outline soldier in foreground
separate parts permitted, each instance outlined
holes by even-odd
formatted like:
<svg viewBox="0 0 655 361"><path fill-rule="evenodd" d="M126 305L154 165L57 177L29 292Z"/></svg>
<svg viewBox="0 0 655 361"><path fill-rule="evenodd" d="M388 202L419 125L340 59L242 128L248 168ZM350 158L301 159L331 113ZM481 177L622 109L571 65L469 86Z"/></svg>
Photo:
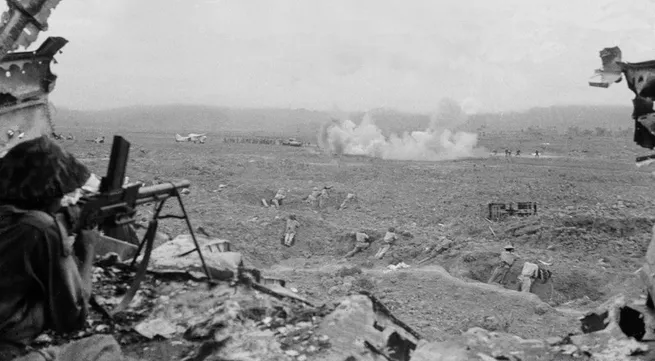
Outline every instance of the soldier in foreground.
<svg viewBox="0 0 655 361"><path fill-rule="evenodd" d="M354 248L344 256L344 258L348 258L368 248L369 247L372 240L370 238L366 233L362 232L355 232L354 234L356 242Z"/></svg>
<svg viewBox="0 0 655 361"><path fill-rule="evenodd" d="M500 254L500 264L497 266L489 280L488 283L492 283L496 282L504 285L506 276L513 265L519 257L515 252L514 247L510 244L504 247L504 251Z"/></svg>
<svg viewBox="0 0 655 361"><path fill-rule="evenodd" d="M57 360L83 361L125 360L115 339L110 336L93 336L64 345L36 351L29 346L43 331L50 330L66 333L84 328L89 308L88 304L92 290L92 263L95 256L96 231L84 230L77 235L69 235L65 227L55 216L64 195L82 186L91 174L86 167L48 138L40 137L16 145L0 161L0 361Z"/></svg>
<svg viewBox="0 0 655 361"><path fill-rule="evenodd" d="M547 267L552 265L553 262L549 263L539 260L536 262L525 262L520 275L519 276L519 291L522 292L528 293L532 292L532 286L536 280L541 280L542 283L546 283L551 277L552 273Z"/></svg>
<svg viewBox="0 0 655 361"><path fill-rule="evenodd" d="M384 256L389 250L394 243L398 238L394 227L390 227L386 233L383 239L384 244L378 251L374 257L381 260Z"/></svg>

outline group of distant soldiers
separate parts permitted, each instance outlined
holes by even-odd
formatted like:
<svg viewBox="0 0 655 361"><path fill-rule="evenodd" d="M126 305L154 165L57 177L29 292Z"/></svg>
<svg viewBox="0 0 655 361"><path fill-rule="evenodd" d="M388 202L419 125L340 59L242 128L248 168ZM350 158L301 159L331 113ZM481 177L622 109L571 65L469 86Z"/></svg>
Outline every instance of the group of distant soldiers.
<svg viewBox="0 0 655 361"><path fill-rule="evenodd" d="M373 240L364 230L350 233L349 235L355 238L356 243L354 248L343 257L345 258L349 258L360 252L361 252L369 248ZM398 236L394 227L389 227L382 241L383 243L374 256L374 258L378 259L382 259L385 255L391 248L398 239Z"/></svg>
<svg viewBox="0 0 655 361"><path fill-rule="evenodd" d="M511 149L505 149L504 152L506 158L512 157L513 155L517 157L521 156L521 150L519 149L516 150L514 154ZM536 151L532 154L536 157L540 157L541 152L538 150L534 150ZM492 152L492 153L494 156L498 155L498 152L495 148Z"/></svg>
<svg viewBox="0 0 655 361"><path fill-rule="evenodd" d="M275 145L281 145L283 140L275 138L257 137L226 137L223 139L224 143L239 143L256 144Z"/></svg>
<svg viewBox="0 0 655 361"><path fill-rule="evenodd" d="M76 139L72 133L69 133L69 135L65 136L63 134L52 132L52 137L57 140L74 140ZM98 144L102 144L105 143L105 136L100 136L93 139L87 139L86 142L90 142Z"/></svg>
<svg viewBox="0 0 655 361"><path fill-rule="evenodd" d="M314 186L312 192L303 200L314 207L323 208L326 206L330 196L328 191L333 187L325 186L321 188ZM345 255L346 259L368 248L373 240L364 230L350 233L349 236L355 237L355 248ZM294 214L289 214L286 219L285 234L283 240L283 244L288 247L293 245L297 231L300 226L299 222ZM383 244L374 257L377 259L382 259L398 238L394 227L389 227L383 239ZM288 191L281 188L271 200L262 199L262 204L267 207L271 207L278 208L282 205ZM338 208L340 210L347 208L348 204L352 202L356 199L355 194L349 192Z"/></svg>
<svg viewBox="0 0 655 361"><path fill-rule="evenodd" d="M60 134L53 132L52 135L54 139L59 140L75 140L75 138L72 133L68 133L70 134L67 136L62 135L64 134Z"/></svg>
<svg viewBox="0 0 655 361"><path fill-rule="evenodd" d="M330 198L329 190L332 189L332 186L323 186L322 188L314 187L310 194L302 200L313 207L321 209L326 207L327 203ZM300 224L295 215L291 214L287 216L286 221L285 234L283 240L283 244L286 246L290 246L294 243L296 234ZM282 188L279 188L274 197L269 199L264 198L260 200L264 207L268 207L278 209L282 206L290 190ZM356 197L354 193L348 193L344 200L337 209L342 210L348 207L348 205L356 201Z"/></svg>

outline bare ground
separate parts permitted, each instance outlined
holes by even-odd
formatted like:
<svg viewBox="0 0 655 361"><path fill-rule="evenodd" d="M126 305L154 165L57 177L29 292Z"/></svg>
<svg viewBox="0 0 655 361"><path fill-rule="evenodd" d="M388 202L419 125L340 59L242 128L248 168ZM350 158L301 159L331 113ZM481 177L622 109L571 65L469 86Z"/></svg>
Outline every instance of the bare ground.
<svg viewBox="0 0 655 361"><path fill-rule="evenodd" d="M312 149L246 144L224 144L212 136L206 145L175 143L171 135L122 134L133 143L128 175L134 181L189 179L192 183L191 193L184 198L195 227L201 225L216 237L231 239L235 248L244 254L247 262L270 275L284 277L303 295L322 301L345 294L351 288L371 289L400 317L430 339L445 339L475 325L529 336L560 335L574 327L576 310L587 309L621 290L638 297L641 292L633 272L639 267L650 239L653 205L650 199L652 178L647 172L633 168L629 152L604 155L601 141L581 139L577 142L590 150L581 155L551 144L550 154L563 156L538 159L525 157L508 160L500 157L441 162L405 162L346 156L335 159ZM553 284L536 288L538 296L516 293L512 282L506 290L485 283L504 244L512 242L524 260L555 259ZM407 234L383 261L370 259L379 245L376 241L370 249L346 261L341 258L355 243L345 235L354 230L367 229L378 237L391 225ZM534 217L489 223L483 219L485 204L495 201L538 201L540 213ZM97 174L104 175L110 144L95 144L79 141L62 143L75 154L85 159ZM301 201L313 186L331 185L333 189L327 209L315 209ZM285 215L296 214L301 224L296 244L291 248L280 246ZM259 200L272 197L278 187L292 190L281 210L263 208ZM416 262L429 256L429 250L448 239L453 245L432 260L420 266ZM183 223L162 223L162 229L173 236L185 232ZM336 209L347 193L356 193L359 201L343 211ZM382 272L388 264L403 261L411 268L388 273ZM356 266L363 271L346 277L339 270L347 266Z"/></svg>

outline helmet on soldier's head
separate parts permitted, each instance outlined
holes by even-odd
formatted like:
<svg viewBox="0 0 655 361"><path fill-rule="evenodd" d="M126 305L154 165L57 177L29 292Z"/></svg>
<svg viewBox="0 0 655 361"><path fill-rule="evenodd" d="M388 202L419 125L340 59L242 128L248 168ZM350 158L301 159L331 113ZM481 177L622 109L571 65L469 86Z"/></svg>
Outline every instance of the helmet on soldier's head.
<svg viewBox="0 0 655 361"><path fill-rule="evenodd" d="M395 228L393 227L389 227L388 230L390 232L395 232Z"/></svg>
<svg viewBox="0 0 655 361"><path fill-rule="evenodd" d="M510 244L507 245L503 248L506 250L514 250L514 247Z"/></svg>

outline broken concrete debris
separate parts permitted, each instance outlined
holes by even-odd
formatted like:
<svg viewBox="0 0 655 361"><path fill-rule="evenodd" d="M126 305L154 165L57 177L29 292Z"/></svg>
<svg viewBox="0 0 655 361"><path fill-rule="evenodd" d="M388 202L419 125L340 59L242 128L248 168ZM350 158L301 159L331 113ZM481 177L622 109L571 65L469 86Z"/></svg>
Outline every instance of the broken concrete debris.
<svg viewBox="0 0 655 361"><path fill-rule="evenodd" d="M624 297L614 299L581 318L580 333L546 339L526 339L506 333L480 328L472 328L458 336L441 342L431 342L422 338L416 331L393 315L385 305L369 292L352 292L354 283L364 275L360 267L341 267L333 275L349 285L340 301L334 304L328 303L318 306L287 287L286 280L257 276L252 283L232 285L228 282L220 282L209 290L198 286L203 277L183 281L166 279L167 272L183 273L199 261L193 253L178 257L194 246L189 236L180 236L153 250L152 271L135 297L126 313L113 320L93 316L84 334L112 333L124 345L145 340L164 339L189 345L184 360L319 360L392 360L396 361L447 360L556 360L560 359L599 360L636 360L651 352L647 344L641 341L649 335L646 324L654 324L646 306L627 305ZM100 260L94 274L96 300L103 307L114 308L126 290L125 281L130 279L129 271L111 256ZM208 264L218 271L239 271L244 261L237 252L207 252ZM39 348L58 342L58 337L43 335ZM211 244L213 240L200 238L201 247ZM404 263L399 263L396 268L404 268Z"/></svg>

